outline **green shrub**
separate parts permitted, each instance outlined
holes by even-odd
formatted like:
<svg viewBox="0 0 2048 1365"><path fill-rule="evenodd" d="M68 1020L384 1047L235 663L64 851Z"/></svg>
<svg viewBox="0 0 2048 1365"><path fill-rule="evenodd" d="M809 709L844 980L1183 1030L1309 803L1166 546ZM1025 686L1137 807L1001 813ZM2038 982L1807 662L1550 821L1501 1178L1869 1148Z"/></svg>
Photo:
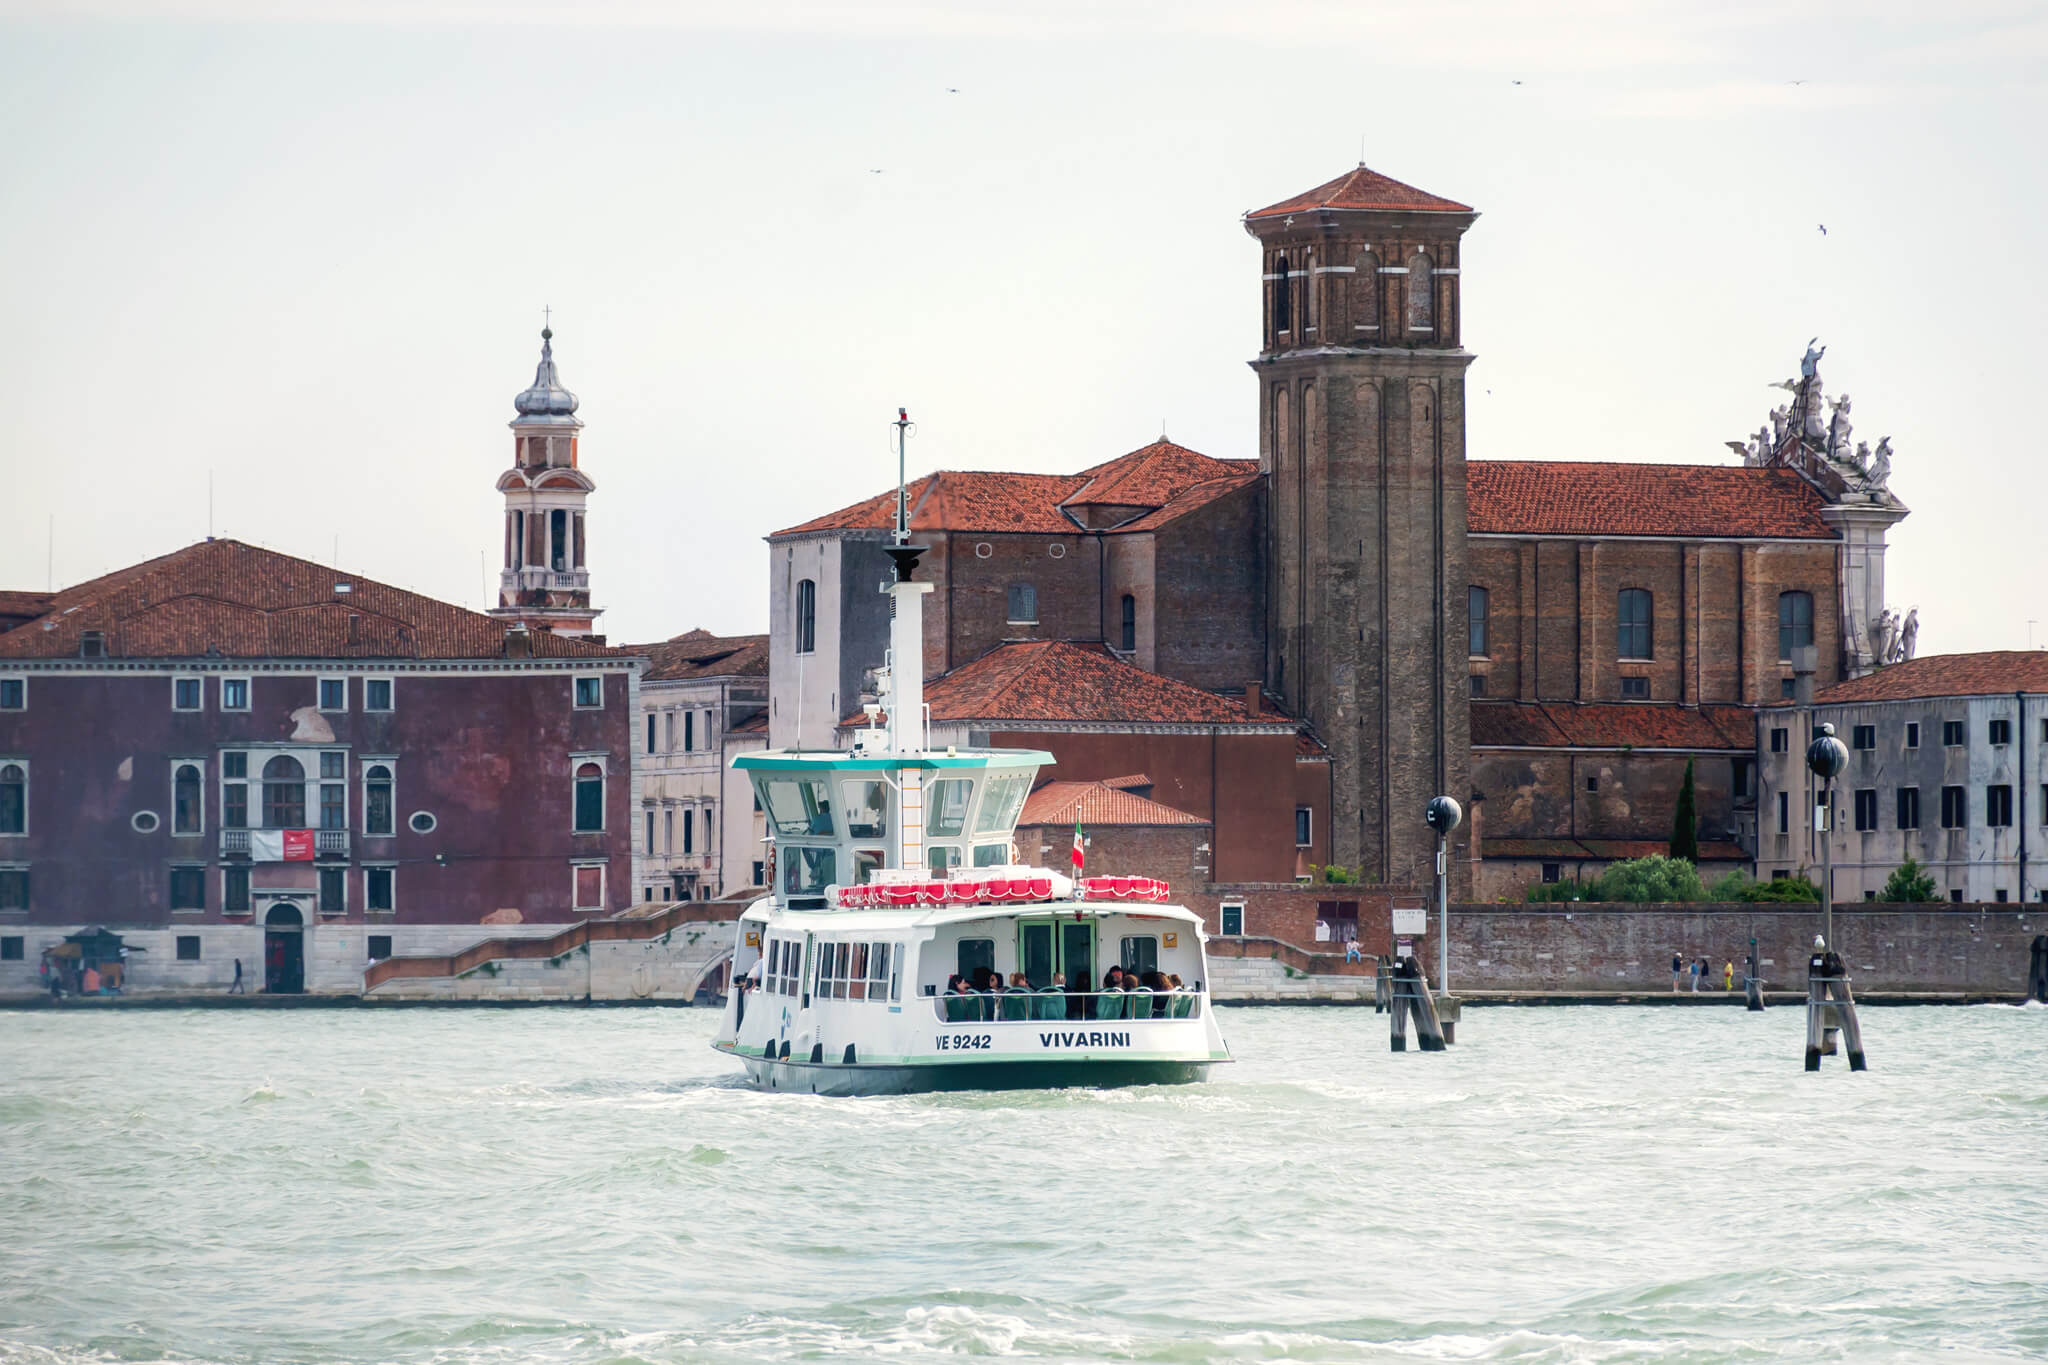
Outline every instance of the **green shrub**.
<svg viewBox="0 0 2048 1365"><path fill-rule="evenodd" d="M1744 890L1738 899L1748 903L1818 903L1821 897L1820 887L1802 877L1785 877L1756 882Z"/></svg>
<svg viewBox="0 0 2048 1365"><path fill-rule="evenodd" d="M1708 886L1707 900L1718 903L1732 903L1744 901L1750 891L1756 884L1755 880L1745 869L1737 868L1716 879Z"/></svg>
<svg viewBox="0 0 2048 1365"><path fill-rule="evenodd" d="M1699 856L1697 825L1694 762L1689 759L1676 805L1673 829L1669 843L1669 857L1697 864Z"/></svg>
<svg viewBox="0 0 2048 1365"><path fill-rule="evenodd" d="M1927 902L1935 899L1936 886L1932 878L1927 876L1915 859L1909 857L1892 873L1878 896L1878 900L1886 902Z"/></svg>
<svg viewBox="0 0 2048 1365"><path fill-rule="evenodd" d="M1330 884L1357 884L1360 879L1357 872L1342 865L1331 864L1318 867L1312 866L1311 871L1319 881Z"/></svg>
<svg viewBox="0 0 2048 1365"><path fill-rule="evenodd" d="M1565 880L1552 883L1533 883L1528 886L1525 895L1526 903L1567 903L1577 901L1599 900L1597 881L1587 883Z"/></svg>
<svg viewBox="0 0 2048 1365"><path fill-rule="evenodd" d="M1650 903L1671 902L1695 902L1705 899L1706 892L1696 868L1690 861L1659 855L1613 863L1599 878L1599 899L1616 902Z"/></svg>

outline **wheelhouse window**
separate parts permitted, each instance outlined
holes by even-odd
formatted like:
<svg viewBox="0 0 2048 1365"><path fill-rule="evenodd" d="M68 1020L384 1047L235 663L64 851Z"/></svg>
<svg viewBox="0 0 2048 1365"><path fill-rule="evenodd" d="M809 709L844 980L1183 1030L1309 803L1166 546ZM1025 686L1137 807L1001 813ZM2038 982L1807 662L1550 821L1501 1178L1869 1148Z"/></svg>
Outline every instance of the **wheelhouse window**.
<svg viewBox="0 0 2048 1365"><path fill-rule="evenodd" d="M263 827L269 829L297 829L306 827L306 772L299 760L289 755L276 755L265 764L262 771Z"/></svg>
<svg viewBox="0 0 2048 1365"><path fill-rule="evenodd" d="M173 833L177 835L196 835L203 832L203 775L197 763L179 763L174 767L173 782Z"/></svg>
<svg viewBox="0 0 2048 1365"><path fill-rule="evenodd" d="M1032 782L1034 771L993 772L984 780L984 789L974 830L975 835L1008 833L1013 826Z"/></svg>
<svg viewBox="0 0 2048 1365"><path fill-rule="evenodd" d="M1652 628L1653 598L1649 591L1637 587L1620 590L1617 606L1617 656L1624 659L1647 659L1652 657Z"/></svg>
<svg viewBox="0 0 2048 1365"><path fill-rule="evenodd" d="M882 781L853 780L841 782L844 813L848 835L853 838L887 838L888 789Z"/></svg>
<svg viewBox="0 0 2048 1365"><path fill-rule="evenodd" d="M1468 588L1468 654L1474 657L1483 657L1489 655L1489 616L1490 596L1489 589L1474 585Z"/></svg>
<svg viewBox="0 0 2048 1365"><path fill-rule="evenodd" d="M972 782L968 779L945 779L932 784L927 793L927 836L934 838L957 838L963 834L972 792Z"/></svg>
<svg viewBox="0 0 2048 1365"><path fill-rule="evenodd" d="M0 764L0 835L24 835L27 831L28 774L27 766L21 763Z"/></svg>
<svg viewBox="0 0 2048 1365"><path fill-rule="evenodd" d="M829 790L825 780L818 778L794 778L777 776L762 781L769 820L778 836L831 836L834 832Z"/></svg>
<svg viewBox="0 0 2048 1365"><path fill-rule="evenodd" d="M1779 594L1779 660L1790 661L1793 650L1812 646L1814 642L1813 627L1813 599L1810 593L1802 591L1790 591Z"/></svg>
<svg viewBox="0 0 2048 1365"><path fill-rule="evenodd" d="M584 762L576 768L574 782L574 832L602 832L604 828L604 771L596 762Z"/></svg>
<svg viewBox="0 0 2048 1365"><path fill-rule="evenodd" d="M1038 620L1036 605L1035 586L1029 583L1018 583L1009 585L1007 592L1007 619L1009 624L1036 624Z"/></svg>
<svg viewBox="0 0 2048 1365"><path fill-rule="evenodd" d="M387 764L377 763L364 768L364 832L366 836L388 836L394 834L395 785L393 768Z"/></svg>
<svg viewBox="0 0 2048 1365"><path fill-rule="evenodd" d="M814 652L815 642L816 589L814 580L804 579L797 584L795 603L795 653L808 654Z"/></svg>
<svg viewBox="0 0 2048 1365"><path fill-rule="evenodd" d="M780 855L783 877L783 894L793 896L820 896L827 887L838 881L835 849L792 846L783 848Z"/></svg>

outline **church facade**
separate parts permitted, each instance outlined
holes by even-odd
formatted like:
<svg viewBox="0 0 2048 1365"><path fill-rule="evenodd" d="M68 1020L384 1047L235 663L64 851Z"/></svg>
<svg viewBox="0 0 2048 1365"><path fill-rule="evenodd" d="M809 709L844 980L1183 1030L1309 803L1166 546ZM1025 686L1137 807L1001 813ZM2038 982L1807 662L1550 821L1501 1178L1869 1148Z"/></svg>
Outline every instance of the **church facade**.
<svg viewBox="0 0 2048 1365"><path fill-rule="evenodd" d="M1889 492L1889 446L1851 448L1847 396L1827 402L1811 347L1786 405L1730 465L1467 459L1461 244L1476 211L1363 168L1244 217L1257 244L1262 328L1252 366L1260 409L1257 460L1213 458L1163 440L1071 475L942 470L910 485L911 521L937 584L927 618L926 669L937 677L1027 640L1095 644L1131 670L1165 675L1289 718L1330 765L1328 808L1314 813L1314 845L1367 882L1420 888L1432 881L1435 842L1420 813L1438 792L1464 801L1471 816L1451 840L1454 895L1519 899L1528 883L1594 874L1612 860L1664 851L1688 768L1696 789L1703 863L1744 866L1755 855L1756 710L1858 676L1899 652L1900 622L1884 607L1884 536L1908 510ZM872 590L895 501L892 491L771 535L772 742L820 744L860 706L863 677L882 662L886 621ZM1140 755L1101 754L1095 743L1084 781L1146 770ZM1277 801L1234 840L1293 842ZM1243 777L1291 790L1291 773Z"/></svg>

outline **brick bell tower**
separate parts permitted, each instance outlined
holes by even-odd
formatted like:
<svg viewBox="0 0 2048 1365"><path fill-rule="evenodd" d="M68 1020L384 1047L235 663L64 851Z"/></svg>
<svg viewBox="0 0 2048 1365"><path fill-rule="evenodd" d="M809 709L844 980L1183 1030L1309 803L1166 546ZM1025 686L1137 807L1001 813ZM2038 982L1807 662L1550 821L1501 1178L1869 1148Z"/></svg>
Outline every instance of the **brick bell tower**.
<svg viewBox="0 0 2048 1365"><path fill-rule="evenodd" d="M1423 821L1426 802L1441 792L1466 803L1470 790L1466 593L1465 371L1473 358L1460 344L1460 237L1478 216L1472 208L1392 180L1362 165L1336 179L1243 218L1262 251L1263 345L1251 365L1260 385L1260 462L1266 477L1267 681L1329 743L1334 761L1331 842L1334 862L1360 867L1365 880L1433 886L1435 837ZM1451 839L1452 894L1469 891L1469 820Z"/></svg>
<svg viewBox="0 0 2048 1365"><path fill-rule="evenodd" d="M551 347L552 331L544 326L542 351L533 384L514 398L516 416L509 424L515 436L515 464L499 476L496 486L505 498L504 556L499 602L490 615L571 637L592 635L600 609L592 607L587 565L586 499L596 485L579 467L577 397L559 382Z"/></svg>

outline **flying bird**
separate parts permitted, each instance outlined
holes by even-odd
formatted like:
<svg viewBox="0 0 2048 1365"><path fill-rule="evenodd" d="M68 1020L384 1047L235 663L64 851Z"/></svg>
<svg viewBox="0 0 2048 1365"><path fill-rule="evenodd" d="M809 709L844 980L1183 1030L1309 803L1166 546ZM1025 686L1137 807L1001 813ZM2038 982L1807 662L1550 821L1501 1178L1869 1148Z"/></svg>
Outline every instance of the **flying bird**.
<svg viewBox="0 0 2048 1365"><path fill-rule="evenodd" d="M1809 81L1802 79L1800 80L1793 80L1786 82L1790 85L1795 86L1802 86Z"/></svg>
<svg viewBox="0 0 2048 1365"><path fill-rule="evenodd" d="M946 87L946 93L960 93L959 89L954 87Z"/></svg>
<svg viewBox="0 0 2048 1365"><path fill-rule="evenodd" d="M877 168L870 168L869 173L878 175L884 173L883 169Z"/></svg>
<svg viewBox="0 0 2048 1365"><path fill-rule="evenodd" d="M1522 80L1516 79L1511 81L1511 84L1515 86L1520 86L1524 83Z"/></svg>
<svg viewBox="0 0 2048 1365"><path fill-rule="evenodd" d="M1822 236L1827 236L1827 229L1824 224L1821 224L1817 227Z"/></svg>

